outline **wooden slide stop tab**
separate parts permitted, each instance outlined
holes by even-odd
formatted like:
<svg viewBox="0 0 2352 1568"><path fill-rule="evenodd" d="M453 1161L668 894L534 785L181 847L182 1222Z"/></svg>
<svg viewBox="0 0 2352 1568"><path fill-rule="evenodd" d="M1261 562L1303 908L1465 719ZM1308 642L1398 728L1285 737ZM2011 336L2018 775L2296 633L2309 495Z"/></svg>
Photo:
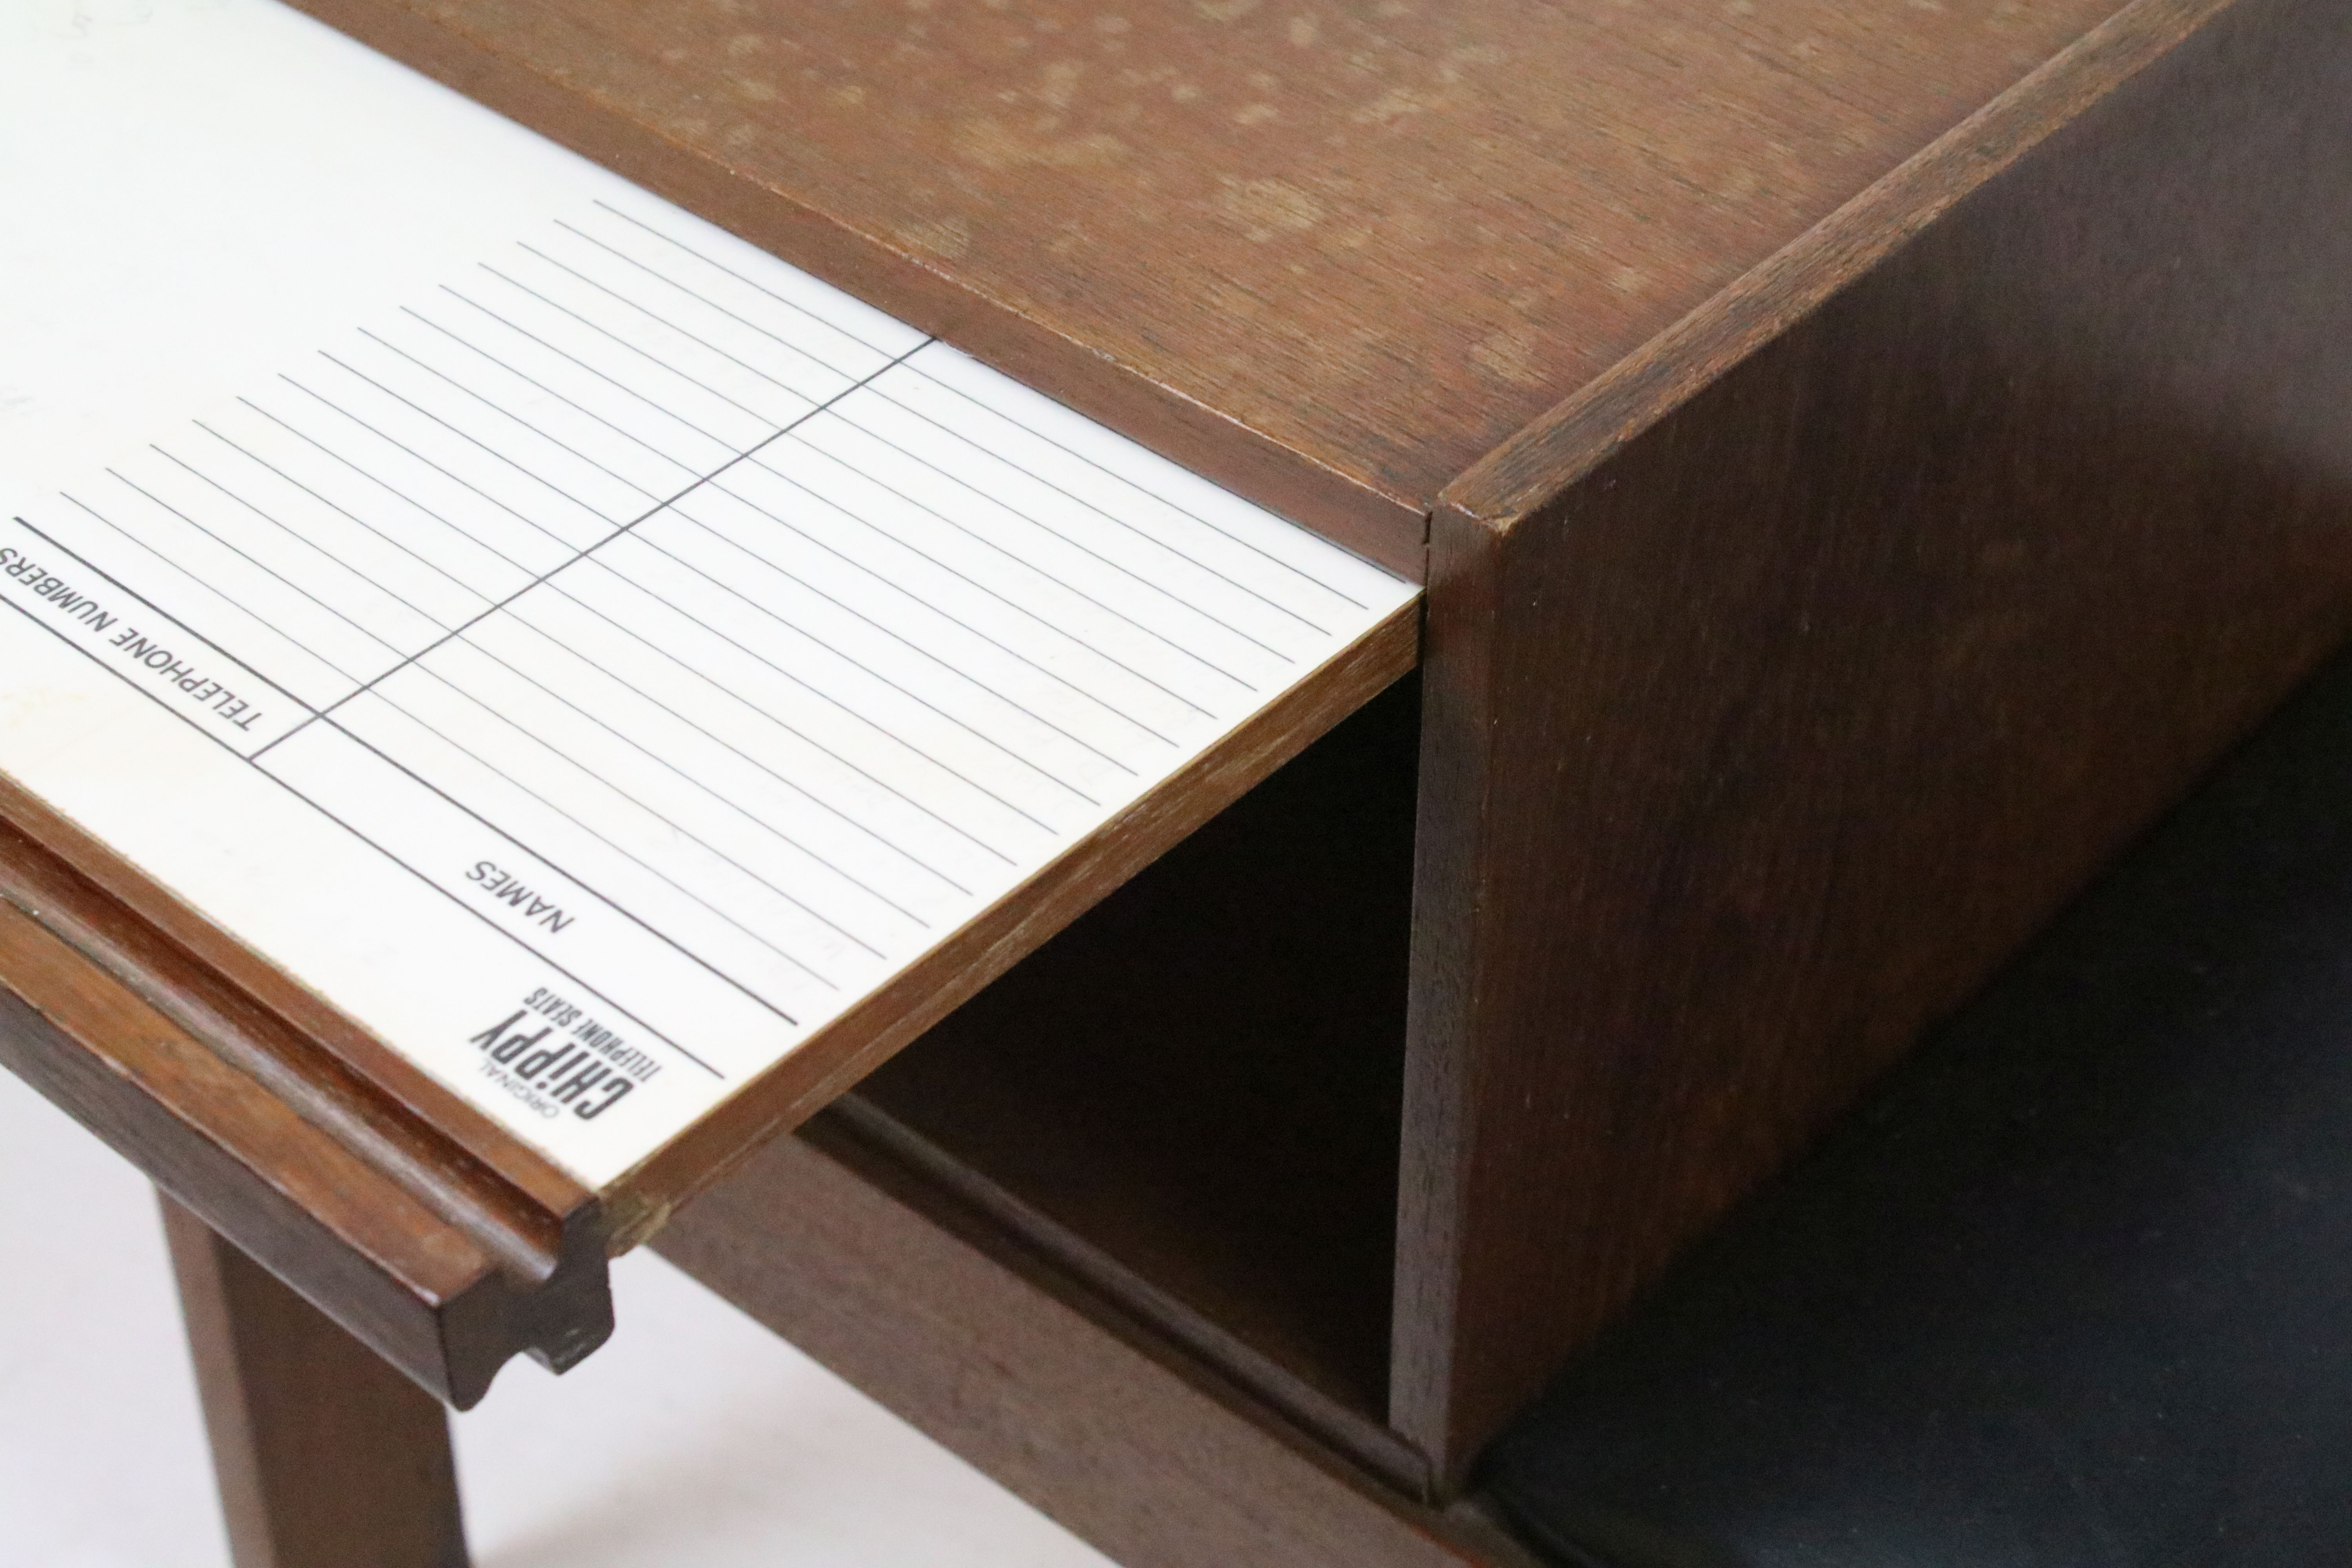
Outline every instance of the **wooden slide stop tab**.
<svg viewBox="0 0 2352 1568"><path fill-rule="evenodd" d="M38 841L26 825L98 860L95 847L18 789L0 783L0 1061L106 1140L173 1196L430 1391L462 1409L478 1401L501 1364L520 1351L562 1372L603 1343L612 1329L603 1207L594 1194L514 1141L222 937L121 880L112 891ZM324 1035L376 1068L364 1074L320 1042Z"/></svg>
<svg viewBox="0 0 2352 1568"><path fill-rule="evenodd" d="M604 1264L740 1157L804 1119L1414 665L1419 591L1412 584L1096 424L917 330L289 12L214 26L162 76L178 136L255 190L299 188L310 158L349 171L313 204L255 204L238 244L165 245L214 308L97 335L148 404L93 416L87 343L55 350L21 444L0 462L0 1058L135 1161L169 1193L438 1395L469 1405L518 1350L562 1369L611 1331ZM82 252L47 318L137 293L156 237L96 235L58 216ZM257 137L215 87L225 71L307 103L303 139ZM126 213L169 207L110 166ZM112 90L103 72L77 112L104 121Z"/></svg>

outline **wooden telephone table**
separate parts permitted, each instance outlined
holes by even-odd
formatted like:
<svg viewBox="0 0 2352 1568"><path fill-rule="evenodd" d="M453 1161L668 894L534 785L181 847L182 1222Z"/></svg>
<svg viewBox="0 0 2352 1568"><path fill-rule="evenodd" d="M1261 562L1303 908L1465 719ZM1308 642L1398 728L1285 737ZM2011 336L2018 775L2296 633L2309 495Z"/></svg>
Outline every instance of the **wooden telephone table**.
<svg viewBox="0 0 2352 1568"><path fill-rule="evenodd" d="M302 8L1231 489L1419 584L1426 596L862 1009L615 1179L585 1183L156 886L26 788L0 795L0 1058L149 1172L163 1190L240 1568L445 1568L465 1558L438 1399L470 1405L517 1350L567 1366L611 1331L604 1259L643 1241L1122 1563L1171 1568L1516 1563L1521 1551L1465 1503L1485 1442L1683 1246L1804 1142L2352 632L2352 28L2331 0L1706 0L1423 3L633 5L615 0L300 0Z"/></svg>

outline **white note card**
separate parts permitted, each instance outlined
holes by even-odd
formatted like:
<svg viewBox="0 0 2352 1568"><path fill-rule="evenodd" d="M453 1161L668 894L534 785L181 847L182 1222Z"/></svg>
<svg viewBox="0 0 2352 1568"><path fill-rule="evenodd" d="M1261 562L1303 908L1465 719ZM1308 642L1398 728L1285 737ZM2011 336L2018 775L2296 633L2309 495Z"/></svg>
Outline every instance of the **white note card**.
<svg viewBox="0 0 2352 1568"><path fill-rule="evenodd" d="M593 1187L605 1185L1412 601L1415 588L269 0L38 1L0 18L0 768Z"/></svg>

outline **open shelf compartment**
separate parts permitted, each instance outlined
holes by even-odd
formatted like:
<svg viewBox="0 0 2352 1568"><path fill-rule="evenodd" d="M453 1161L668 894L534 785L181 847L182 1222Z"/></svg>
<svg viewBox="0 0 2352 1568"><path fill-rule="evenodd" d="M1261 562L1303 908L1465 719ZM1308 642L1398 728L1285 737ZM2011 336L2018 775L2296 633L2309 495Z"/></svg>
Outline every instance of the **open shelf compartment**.
<svg viewBox="0 0 2352 1568"><path fill-rule="evenodd" d="M1296 1415L1360 1440L1385 1424L1393 1281L1420 682L1408 675L877 1071L845 1106L845 1120L963 1191L1110 1294Z"/></svg>

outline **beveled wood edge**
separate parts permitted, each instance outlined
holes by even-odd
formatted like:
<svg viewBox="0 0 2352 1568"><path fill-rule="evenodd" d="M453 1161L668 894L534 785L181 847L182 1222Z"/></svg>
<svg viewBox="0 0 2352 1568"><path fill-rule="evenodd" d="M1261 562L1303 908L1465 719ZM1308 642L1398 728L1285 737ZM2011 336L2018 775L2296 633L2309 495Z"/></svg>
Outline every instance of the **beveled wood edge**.
<svg viewBox="0 0 2352 1568"><path fill-rule="evenodd" d="M634 1168L594 1194L337 1009L205 919L4 773L0 773L0 899L25 908L141 998L202 1038L235 1042L244 1074L370 1152L392 1179L422 1193L527 1272L539 1253L571 1255L591 1236L612 1256L650 1237L676 1206L767 1140L798 1124L1410 669L1418 662L1420 602L1416 597L1148 795L1072 847L1045 869ZM77 921L55 892L76 884L104 906Z"/></svg>
<svg viewBox="0 0 2352 1568"><path fill-rule="evenodd" d="M1496 447L1444 488L1433 515L1430 539L1429 686L1425 699L1415 923L1429 918L1433 900L1467 908L1478 896L1464 865L1448 866L1444 846L1463 824L1432 817L1435 801L1480 799L1474 752L1496 719L1493 692L1470 663L1505 606L1496 602L1496 554L1515 533L1585 482L1607 482L1607 462L1706 388L1796 325L2137 73L2154 65L2237 0L2130 0L2108 18L1666 330ZM1430 1264L1459 1247L1444 1203L1432 1201L1467 1149L1408 1129L1401 1185L1400 1239L1391 1359L1391 1422L1437 1448L1448 1447L1445 1387L1453 1374L1451 1303L1430 1290ZM1466 953L1416 949L1411 1040L1432 1046L1429 1019L1462 1014L1478 984ZM1421 1053L1426 1094L1441 1100L1466 1095L1475 1067L1455 1044ZM1468 1461L1457 1451L1445 1458L1449 1484Z"/></svg>
<svg viewBox="0 0 2352 1568"><path fill-rule="evenodd" d="M1422 580L1427 499L1392 496L1298 451L1024 313L1017 306L938 269L883 237L862 230L782 189L671 142L579 86L545 76L456 23L435 20L403 0L289 0L297 8L1022 381L1181 464L1412 581ZM530 19L543 29L569 30L569 23L551 12Z"/></svg>
<svg viewBox="0 0 2352 1568"><path fill-rule="evenodd" d="M461 1172L434 1169L430 1149L385 1149L402 1134L345 1075L321 1069L307 1089L289 1092L303 1063L282 1057L290 1030L255 1009L221 998L222 984L192 962L163 955L147 970L165 989L186 984L188 1005L160 1006L112 971L121 964L155 959L160 939L100 924L128 918L105 910L60 867L26 868L25 843L14 834L0 862L0 1062L89 1128L171 1195L432 1394L463 1408L478 1400L499 1367L520 1351L562 1369L592 1351L611 1331L610 1291L593 1205L562 1226L492 1201Z"/></svg>
<svg viewBox="0 0 2352 1568"><path fill-rule="evenodd" d="M1411 669L1418 661L1421 600L1414 598L1156 788L1068 848L1040 873L981 914L604 1190L616 1252L653 1235L674 1210L765 1143L801 1124L1001 974Z"/></svg>
<svg viewBox="0 0 2352 1568"><path fill-rule="evenodd" d="M410 1123L429 1127L461 1152L463 1164L476 1167L548 1215L562 1218L588 1209L596 1196L563 1170L282 969L217 926L0 769L0 835L13 829L147 924L171 944L299 1033L305 1044L324 1052L398 1107ZM152 1002L169 990L128 966L116 976Z"/></svg>
<svg viewBox="0 0 2352 1568"><path fill-rule="evenodd" d="M1403 1494L1426 1500L1432 1488L1429 1458L1381 1421L1320 1389L992 1181L853 1089L811 1122L806 1136L836 1152L852 1142L919 1175L929 1186L978 1215L1034 1254L1216 1372L1283 1418Z"/></svg>
<svg viewBox="0 0 2352 1568"><path fill-rule="evenodd" d="M1446 485L1436 506L1484 528L1507 532L1594 470L1659 419L1796 323L2102 98L2158 60L2237 0L2130 0L2120 10L1630 355L1526 426Z"/></svg>
<svg viewBox="0 0 2352 1568"><path fill-rule="evenodd" d="M829 1114L797 1136L777 1140L679 1218L656 1248L701 1282L1129 1568L1535 1568L1535 1561L1474 1509L1427 1509L1235 1387L1218 1372L1039 1259L977 1214L960 1223L955 1197L834 1131Z"/></svg>

